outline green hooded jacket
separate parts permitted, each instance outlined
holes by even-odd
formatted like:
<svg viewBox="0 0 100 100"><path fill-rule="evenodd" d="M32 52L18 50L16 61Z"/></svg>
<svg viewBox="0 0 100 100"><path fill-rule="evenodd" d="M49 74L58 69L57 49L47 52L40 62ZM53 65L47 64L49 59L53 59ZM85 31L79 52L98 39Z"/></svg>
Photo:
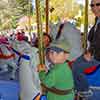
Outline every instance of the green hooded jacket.
<svg viewBox="0 0 100 100"><path fill-rule="evenodd" d="M63 90L72 89L74 87L73 81L72 72L70 68L66 62L62 64L56 64L52 65L52 70L51 68L50 72L46 73L43 71L40 72L39 75L41 82L46 85L46 86L50 88L53 87L54 87L58 89ZM47 93L47 100L74 100L74 91L72 90L72 92L66 95L60 95L53 93L49 91Z"/></svg>

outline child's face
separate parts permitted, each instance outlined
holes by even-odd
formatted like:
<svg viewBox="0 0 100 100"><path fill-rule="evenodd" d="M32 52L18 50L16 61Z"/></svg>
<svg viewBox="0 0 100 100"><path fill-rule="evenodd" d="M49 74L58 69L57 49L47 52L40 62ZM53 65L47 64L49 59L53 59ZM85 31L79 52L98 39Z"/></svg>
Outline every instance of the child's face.
<svg viewBox="0 0 100 100"><path fill-rule="evenodd" d="M49 45L50 41L49 37L45 35L44 34L43 39L44 47L47 47Z"/></svg>
<svg viewBox="0 0 100 100"><path fill-rule="evenodd" d="M57 64L64 63L67 59L69 56L69 54L64 52L63 51L58 53L55 51L50 50L48 55L51 62L55 64Z"/></svg>
<svg viewBox="0 0 100 100"><path fill-rule="evenodd" d="M88 61L91 61L92 59L91 53L88 52L87 54L84 54L84 59Z"/></svg>

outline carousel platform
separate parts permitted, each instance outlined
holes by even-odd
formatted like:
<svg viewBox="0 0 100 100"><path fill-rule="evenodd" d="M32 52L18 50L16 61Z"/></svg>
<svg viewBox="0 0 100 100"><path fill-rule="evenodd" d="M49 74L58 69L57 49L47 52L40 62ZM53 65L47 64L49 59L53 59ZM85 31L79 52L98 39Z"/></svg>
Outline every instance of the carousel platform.
<svg viewBox="0 0 100 100"><path fill-rule="evenodd" d="M10 81L6 80L8 81L4 80L0 80L0 100L19 100L19 92L20 88L19 87L19 83L15 81Z"/></svg>
<svg viewBox="0 0 100 100"><path fill-rule="evenodd" d="M19 100L19 97L20 89L18 75L18 70L16 73L16 78L14 80L10 80L10 74L12 69L10 67L7 72L0 73L0 100Z"/></svg>

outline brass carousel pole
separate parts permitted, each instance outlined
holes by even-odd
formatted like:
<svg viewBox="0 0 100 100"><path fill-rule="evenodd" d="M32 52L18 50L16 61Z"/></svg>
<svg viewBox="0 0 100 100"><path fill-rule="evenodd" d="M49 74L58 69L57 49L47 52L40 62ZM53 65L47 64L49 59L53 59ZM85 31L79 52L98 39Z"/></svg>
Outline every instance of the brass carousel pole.
<svg viewBox="0 0 100 100"><path fill-rule="evenodd" d="M84 30L84 47L82 48L86 49L87 47L87 39L88 27L88 0L85 0L85 17Z"/></svg>
<svg viewBox="0 0 100 100"><path fill-rule="evenodd" d="M39 47L39 54L40 64L44 64L44 51L43 38L42 25L42 21L41 20L42 18L41 13L40 0L35 0L36 6L36 13L37 17L36 15L37 21L37 32L39 40L39 45L38 43Z"/></svg>
<svg viewBox="0 0 100 100"><path fill-rule="evenodd" d="M46 29L46 33L48 34L49 25L48 27L49 16L49 0L46 0L45 5L46 3L46 10L45 8L46 16L46 27L45 25Z"/></svg>
<svg viewBox="0 0 100 100"><path fill-rule="evenodd" d="M33 3L29 0L29 8L28 21L28 27L29 25L28 29L29 35L31 40L31 8L30 4Z"/></svg>

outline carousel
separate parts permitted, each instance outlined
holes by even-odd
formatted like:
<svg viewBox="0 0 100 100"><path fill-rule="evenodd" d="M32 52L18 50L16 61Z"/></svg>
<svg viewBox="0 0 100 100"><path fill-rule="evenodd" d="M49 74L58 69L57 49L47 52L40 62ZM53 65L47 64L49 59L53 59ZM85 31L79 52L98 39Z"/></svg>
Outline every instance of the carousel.
<svg viewBox="0 0 100 100"><path fill-rule="evenodd" d="M43 41L43 34L42 23L41 19L42 19L41 15L42 13L40 5L40 0L35 0L36 10L37 26L37 30L39 41L39 48L31 47L25 40L24 42L25 37L23 34L19 34L16 36L17 40L13 39L9 39L9 40L3 37L0 37L0 100L48 100L46 96L47 95L44 95L40 84L41 82L38 75L37 68L38 64L45 64L45 60L44 53L45 53ZM69 60L74 60L82 54L83 52L87 47L87 42L88 22L88 0L85 0L85 13L84 32L82 42L80 41L81 39L81 32L74 26L70 23L65 21L66 22L60 22L60 21L56 24L49 23L49 0L45 0L45 4L46 10L45 9L46 19L45 23L46 27L45 30L46 34L50 34L52 36L53 40L61 39L63 38L67 39L72 46L71 51L71 56ZM90 89L93 92L89 92L89 94L82 93L79 91L78 93L76 89L75 91L76 95L77 95L77 99L75 97L75 100L98 100L100 99L99 95L100 93L100 78L98 77L100 73L100 66L99 64L97 65L92 65L88 68L84 70L84 75L85 75L89 85ZM31 30L28 31L31 32ZM98 99L93 99L96 98Z"/></svg>

